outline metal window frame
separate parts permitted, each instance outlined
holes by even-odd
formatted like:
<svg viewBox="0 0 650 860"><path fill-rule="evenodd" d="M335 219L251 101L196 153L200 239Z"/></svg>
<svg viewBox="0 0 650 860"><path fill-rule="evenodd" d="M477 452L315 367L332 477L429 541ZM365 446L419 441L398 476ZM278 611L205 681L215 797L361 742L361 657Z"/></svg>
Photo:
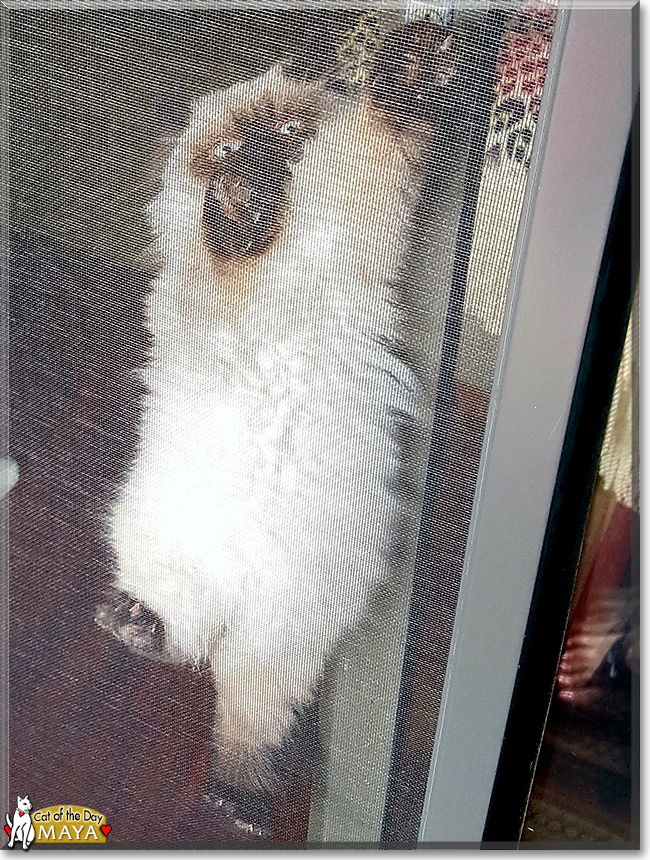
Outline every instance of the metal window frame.
<svg viewBox="0 0 650 860"><path fill-rule="evenodd" d="M481 841L507 719L571 402L623 157L631 123L635 93L633 2L613 5L563 5L559 12L564 41L555 81L542 106L547 126L538 143L537 172L529 188L528 219L520 227L518 260L513 270L508 309L491 401L469 541L419 837L422 843L477 845Z"/></svg>

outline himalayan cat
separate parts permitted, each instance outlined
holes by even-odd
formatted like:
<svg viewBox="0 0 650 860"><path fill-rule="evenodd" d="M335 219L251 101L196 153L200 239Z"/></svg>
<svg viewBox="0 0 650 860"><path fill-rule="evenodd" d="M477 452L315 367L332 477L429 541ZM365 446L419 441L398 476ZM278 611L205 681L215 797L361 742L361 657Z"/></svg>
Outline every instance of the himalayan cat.
<svg viewBox="0 0 650 860"><path fill-rule="evenodd" d="M413 563L431 407L426 364L414 345L428 324L426 295L402 296L399 279L432 133L431 108L451 69L449 33L426 19L405 25L387 37L366 78L362 94L343 97L323 74L314 78L279 63L259 77L210 94L199 100L164 169L162 190L149 209L163 264L148 301L154 353L145 374L147 393L138 457L111 518L111 534L117 562L116 589L97 610L98 623L149 654L210 666L218 692L215 729L216 769L222 783L253 792L268 790L274 784L274 754L288 739L297 714L310 702L331 648L360 620L377 587Z"/></svg>
<svg viewBox="0 0 650 860"><path fill-rule="evenodd" d="M21 842L23 850L27 850L35 838L35 830L29 813L33 807L27 795L22 798L17 796L17 807L13 816L13 822L6 813L6 829L10 827L10 837L7 847L12 848L16 839Z"/></svg>

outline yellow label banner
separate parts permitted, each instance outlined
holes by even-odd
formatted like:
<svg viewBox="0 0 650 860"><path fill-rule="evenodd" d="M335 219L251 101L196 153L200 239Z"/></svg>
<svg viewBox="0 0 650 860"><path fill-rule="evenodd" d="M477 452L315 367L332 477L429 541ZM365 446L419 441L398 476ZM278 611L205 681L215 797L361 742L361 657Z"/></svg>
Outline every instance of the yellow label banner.
<svg viewBox="0 0 650 860"><path fill-rule="evenodd" d="M31 813L31 818L35 831L35 843L70 843L91 845L106 843L106 838L112 827L107 824L105 815L89 808L73 805L60 805L37 810Z"/></svg>

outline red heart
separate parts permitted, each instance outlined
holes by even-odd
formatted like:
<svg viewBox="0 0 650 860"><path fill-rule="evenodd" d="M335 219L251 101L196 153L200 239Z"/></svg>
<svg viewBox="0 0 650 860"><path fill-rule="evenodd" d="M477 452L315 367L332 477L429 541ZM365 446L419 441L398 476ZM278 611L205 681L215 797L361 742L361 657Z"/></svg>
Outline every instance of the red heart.
<svg viewBox="0 0 650 860"><path fill-rule="evenodd" d="M104 835L107 836L110 832L112 828L111 825L105 824L106 825L101 825L100 828Z"/></svg>
<svg viewBox="0 0 650 860"><path fill-rule="evenodd" d="M21 811L20 813L19 811L19 816L22 817L25 813Z"/></svg>
<svg viewBox="0 0 650 860"><path fill-rule="evenodd" d="M11 827L7 824L5 824L4 826L5 832L6 830L7 835L11 835Z"/></svg>

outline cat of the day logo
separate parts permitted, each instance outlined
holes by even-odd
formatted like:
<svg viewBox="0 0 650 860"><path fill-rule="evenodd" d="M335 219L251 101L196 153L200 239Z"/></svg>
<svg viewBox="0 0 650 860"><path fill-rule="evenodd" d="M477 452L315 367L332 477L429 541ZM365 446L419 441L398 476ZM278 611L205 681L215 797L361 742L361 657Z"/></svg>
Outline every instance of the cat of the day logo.
<svg viewBox="0 0 650 860"><path fill-rule="evenodd" d="M7 847L12 848L16 842L21 842L23 850L29 848L32 843L60 843L82 844L88 846L95 844L105 844L112 827L106 821L105 815L92 809L75 805L65 805L53 806L33 811L29 796L18 797L16 809L12 818L7 814L4 828L9 838Z"/></svg>

